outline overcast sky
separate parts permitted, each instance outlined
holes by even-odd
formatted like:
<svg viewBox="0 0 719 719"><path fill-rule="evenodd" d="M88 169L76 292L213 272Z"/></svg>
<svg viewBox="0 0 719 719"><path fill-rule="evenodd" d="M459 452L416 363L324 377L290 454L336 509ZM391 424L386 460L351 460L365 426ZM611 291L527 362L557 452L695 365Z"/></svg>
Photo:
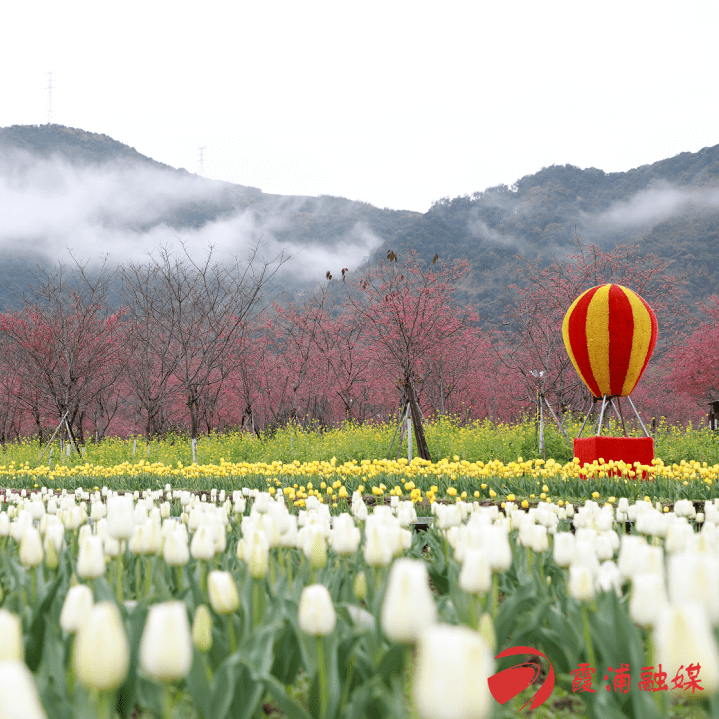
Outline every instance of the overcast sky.
<svg viewBox="0 0 719 719"><path fill-rule="evenodd" d="M46 71L53 71L55 122L112 137L159 161L198 172L199 146L205 146L205 176L257 187L269 193L343 196L385 207L426 211L437 198L466 194L517 179L554 163L621 171L719 143L719 99L716 90L719 61L719 5L715 0L567 2L428 2L364 1L296 2L207 0L189 5L152 0L99 3L74 0L6 3L0 14L3 30L0 46L0 126L47 123Z"/></svg>

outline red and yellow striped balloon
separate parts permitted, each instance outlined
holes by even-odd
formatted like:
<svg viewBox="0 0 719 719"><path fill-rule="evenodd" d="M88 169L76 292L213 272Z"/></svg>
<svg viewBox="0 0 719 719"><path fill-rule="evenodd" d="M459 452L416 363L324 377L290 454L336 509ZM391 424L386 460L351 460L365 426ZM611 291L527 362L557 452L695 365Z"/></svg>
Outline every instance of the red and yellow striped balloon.
<svg viewBox="0 0 719 719"><path fill-rule="evenodd" d="M658 333L657 317L644 299L628 288L615 284L606 284L587 290L574 301L565 316L562 329L566 349L576 370L595 397L599 398L604 395L627 396L632 392L646 367L656 344Z"/></svg>

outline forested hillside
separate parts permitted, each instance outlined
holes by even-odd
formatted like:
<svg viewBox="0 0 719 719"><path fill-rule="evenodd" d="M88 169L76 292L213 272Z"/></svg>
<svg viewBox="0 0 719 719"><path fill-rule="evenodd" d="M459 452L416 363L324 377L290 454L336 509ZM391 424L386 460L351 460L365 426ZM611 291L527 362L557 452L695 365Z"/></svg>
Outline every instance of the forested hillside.
<svg viewBox="0 0 719 719"><path fill-rule="evenodd" d="M574 235L606 248L639 242L643 251L673 260L672 270L689 278L690 305L719 291L719 145L619 173L555 165L517 180L514 185L489 188L469 196L439 199L427 213L383 209L337 197L300 197L266 194L259 189L209 180L159 163L108 137L58 125L0 127L0 181L12 188L21 176L24 192L43 191L55 178L43 178L51 160L60 160L80 173L111 169L125 173L153 171L154 187L167 181L168 186L151 211L122 213L106 208L90 213L97 227L130 234L143 250L158 227L199 243L205 229L221 226L302 254L304 249L309 269L292 277L295 290L321 281L327 270L336 274L349 263L343 259L355 246L354 264L385 257L388 250L409 246L428 262L436 253L445 259L468 259L472 270L463 279L459 299L472 301L483 315L497 316L505 286L519 280L517 253L531 260L561 258L574 249ZM5 263L1 274L15 283L24 277L24 260L51 259L52 250L64 245L53 237L56 228L51 223L34 233L30 241L18 230L0 229L0 236L13 270ZM46 162L32 173L27 168L39 158Z"/></svg>

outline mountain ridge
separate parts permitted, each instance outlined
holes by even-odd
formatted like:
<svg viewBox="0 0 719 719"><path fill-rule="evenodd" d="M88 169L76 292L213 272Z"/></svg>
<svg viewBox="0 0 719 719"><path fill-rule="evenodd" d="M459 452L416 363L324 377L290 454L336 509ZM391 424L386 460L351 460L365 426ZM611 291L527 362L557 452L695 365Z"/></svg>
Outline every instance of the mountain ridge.
<svg viewBox="0 0 719 719"><path fill-rule="evenodd" d="M368 251L363 256L369 263L381 260L389 249L412 248L427 262L436 254L447 260L470 260L471 270L458 292L458 299L474 303L484 314L497 316L499 296L516 278L517 254L547 262L572 252L575 235L606 248L619 244L639 243L643 251L673 260L673 270L689 275L689 298L698 302L719 290L719 145L683 153L626 171L606 173L601 169L552 164L509 185L501 185L456 198L439 198L426 213L378 208L367 203L326 195L320 197L276 195L251 187L207 179L153 160L106 135L55 125L0 127L0 172L5 161L7 173L18 150L45 162L54 157L90 172L102 167L129 173L151 172L178 184L178 197L167 191L138 221L129 208L134 224L108 210L120 231L145 233L145 238L164 226L180 232L200 233L241 218L252 220L252 231L277 243L278 247L312 248L325 264L337 263L339 267L318 265L315 283L329 270L335 273L346 263L342 258L355 244Z"/></svg>

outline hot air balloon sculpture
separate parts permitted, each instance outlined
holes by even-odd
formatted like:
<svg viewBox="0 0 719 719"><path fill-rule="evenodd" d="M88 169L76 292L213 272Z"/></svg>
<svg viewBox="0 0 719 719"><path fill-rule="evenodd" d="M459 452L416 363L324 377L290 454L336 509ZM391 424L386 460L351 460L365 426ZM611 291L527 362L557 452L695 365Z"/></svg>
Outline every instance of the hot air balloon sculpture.
<svg viewBox="0 0 719 719"><path fill-rule="evenodd" d="M572 303L564 318L562 332L568 355L580 377L593 395L593 400L578 436L574 441L574 454L583 466L599 459L621 461L633 465L637 462L647 466L654 457L653 442L632 401L630 395L646 368L657 341L658 327L656 316L646 301L630 289L617 284L606 284L588 289ZM647 437L630 439L627 435L619 397L626 397ZM601 436L603 421L610 406L614 411L622 426L624 437ZM580 438L592 410L601 399L601 409L595 437Z"/></svg>

